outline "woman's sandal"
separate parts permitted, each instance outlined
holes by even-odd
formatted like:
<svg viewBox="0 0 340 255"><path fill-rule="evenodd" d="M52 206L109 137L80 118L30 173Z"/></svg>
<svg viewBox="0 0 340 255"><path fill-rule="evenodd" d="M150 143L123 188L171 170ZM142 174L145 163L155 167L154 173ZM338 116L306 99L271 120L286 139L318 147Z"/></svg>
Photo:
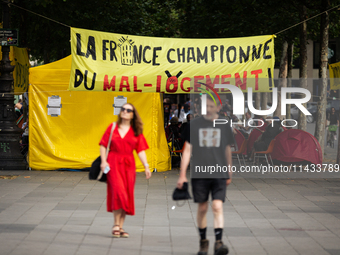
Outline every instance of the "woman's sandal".
<svg viewBox="0 0 340 255"><path fill-rule="evenodd" d="M120 229L120 237L123 238L128 238L129 236L130 235L121 228Z"/></svg>
<svg viewBox="0 0 340 255"><path fill-rule="evenodd" d="M120 238L121 237L120 226L118 225L114 225L112 229L112 236L115 238ZM118 227L118 229L116 230L113 228Z"/></svg>

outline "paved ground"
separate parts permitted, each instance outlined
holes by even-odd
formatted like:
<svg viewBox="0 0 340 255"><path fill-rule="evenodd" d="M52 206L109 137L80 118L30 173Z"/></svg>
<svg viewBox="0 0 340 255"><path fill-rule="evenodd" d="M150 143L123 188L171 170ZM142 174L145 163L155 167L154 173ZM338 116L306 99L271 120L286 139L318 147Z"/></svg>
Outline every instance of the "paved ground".
<svg viewBox="0 0 340 255"><path fill-rule="evenodd" d="M127 254L132 255L175 254L196 254L198 247L198 236L195 223L196 205L191 201L180 208L170 198L178 177L178 170L171 171L154 173L149 181L145 180L143 174L138 173L135 192L136 216L127 217L125 229L130 233L131 237L127 239L115 239L111 237L111 228L113 224L112 214L106 212L106 185L95 181L88 181L87 172L35 171L0 171L0 175L19 175L16 179L0 179L0 254L32 254L36 255L41 254ZM290 254L340 254L340 182L339 173L321 173L292 172L288 173L254 174L237 173L227 192L227 201L224 205L224 214L226 219L223 239L230 249L230 254ZM214 243L212 214L210 210L208 214L208 238ZM213 254L211 244L209 254Z"/></svg>
<svg viewBox="0 0 340 255"><path fill-rule="evenodd" d="M148 255L169 254L176 255L195 254L198 250L198 236L195 219L197 205L190 201L180 207L170 199L178 177L178 170L155 173L148 182L142 174L138 172L135 192L136 216L127 217L125 229L132 236L127 239L115 239L110 236L113 223L112 214L106 212L106 185L95 181L88 181L88 172L50 171L0 171L0 176L14 176L13 179L0 179L0 255L11 254L26 255L81 254L111 254ZM298 254L340 254L340 182L339 171L315 173L303 171L284 173L236 173L227 193L227 200L224 206L225 224L223 240L230 247L230 254L246 255L251 254L287 254L291 255ZM210 210L208 214L208 237L211 242L209 254L213 254L213 218ZM335 164L337 150L326 147L324 156L325 162ZM308 132L314 134L314 125L308 123Z"/></svg>

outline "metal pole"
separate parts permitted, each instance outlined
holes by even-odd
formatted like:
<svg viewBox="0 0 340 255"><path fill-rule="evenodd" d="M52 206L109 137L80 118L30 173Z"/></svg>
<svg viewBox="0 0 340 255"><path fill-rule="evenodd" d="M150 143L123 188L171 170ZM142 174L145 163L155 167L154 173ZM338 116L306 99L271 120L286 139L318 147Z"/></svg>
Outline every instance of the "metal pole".
<svg viewBox="0 0 340 255"><path fill-rule="evenodd" d="M21 129L16 126L16 116L14 106L13 73L14 67L9 63L11 62L9 58L10 46L2 46L2 59L0 62L0 70L1 74L0 79L0 170L26 170L26 163L23 156L20 151L19 143L21 134ZM9 7L8 3L2 3L3 9L3 29L10 29L10 24Z"/></svg>

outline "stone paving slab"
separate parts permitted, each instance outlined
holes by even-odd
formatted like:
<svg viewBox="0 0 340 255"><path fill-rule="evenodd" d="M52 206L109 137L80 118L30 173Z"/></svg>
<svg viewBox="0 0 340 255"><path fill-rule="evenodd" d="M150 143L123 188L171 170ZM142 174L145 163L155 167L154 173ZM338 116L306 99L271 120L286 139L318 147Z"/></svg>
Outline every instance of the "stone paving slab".
<svg viewBox="0 0 340 255"><path fill-rule="evenodd" d="M135 194L136 216L126 218L125 230L131 234L129 239L115 239L110 236L114 218L111 213L106 212L106 184L94 181L88 181L88 172L48 171L0 171L0 175L20 175L14 179L0 179L0 255L31 254L37 255L70 254L84 255L89 254L128 254L149 255L156 254L182 255L196 254L198 250L198 235L195 221L197 205L192 200L180 206L170 199L178 177L178 169L172 171L153 173L151 180L145 180L143 173L137 173ZM223 240L229 247L231 254L245 255L250 254L340 254L340 178L338 172L313 174L305 172L277 173L236 173L227 192L227 199L224 205L225 224ZM209 254L213 254L213 217L211 209L208 213L208 225L207 236L210 240Z"/></svg>

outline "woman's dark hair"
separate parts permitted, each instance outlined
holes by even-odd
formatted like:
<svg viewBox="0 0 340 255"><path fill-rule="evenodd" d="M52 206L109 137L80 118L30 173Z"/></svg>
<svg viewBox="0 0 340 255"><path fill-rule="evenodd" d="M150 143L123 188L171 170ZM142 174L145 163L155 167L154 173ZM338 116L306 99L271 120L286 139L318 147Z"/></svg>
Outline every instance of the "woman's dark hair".
<svg viewBox="0 0 340 255"><path fill-rule="evenodd" d="M133 110L133 117L131 120L130 124L132 127L134 131L135 136L137 136L143 133L143 123L141 118L133 104L127 103L122 106L127 105L128 105L132 106ZM122 122L121 115L121 113L119 113L117 123L118 127Z"/></svg>

